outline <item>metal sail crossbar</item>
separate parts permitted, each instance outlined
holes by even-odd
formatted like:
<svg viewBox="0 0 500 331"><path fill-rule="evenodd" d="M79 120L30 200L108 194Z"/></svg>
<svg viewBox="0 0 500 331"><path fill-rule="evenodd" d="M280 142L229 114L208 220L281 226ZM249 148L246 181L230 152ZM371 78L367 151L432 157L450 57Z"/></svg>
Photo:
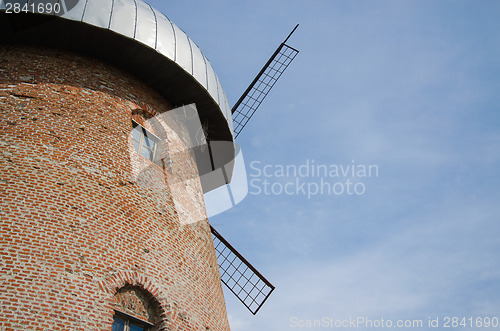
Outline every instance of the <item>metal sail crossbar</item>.
<svg viewBox="0 0 500 331"><path fill-rule="evenodd" d="M234 131L234 138L238 136L277 81L299 52L299 51L287 45L286 42L297 28L298 23L285 40L277 49L237 102L232 108Z"/></svg>
<svg viewBox="0 0 500 331"><path fill-rule="evenodd" d="M273 291L275 287L264 277L211 226L211 229L221 276L221 280L251 312L255 315Z"/></svg>

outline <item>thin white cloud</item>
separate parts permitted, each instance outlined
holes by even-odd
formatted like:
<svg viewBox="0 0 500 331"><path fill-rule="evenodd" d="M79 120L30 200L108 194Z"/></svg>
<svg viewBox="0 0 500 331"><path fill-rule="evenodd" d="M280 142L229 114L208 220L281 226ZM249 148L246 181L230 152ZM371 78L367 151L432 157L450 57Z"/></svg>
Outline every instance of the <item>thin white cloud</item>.
<svg viewBox="0 0 500 331"><path fill-rule="evenodd" d="M373 234L380 237L373 245L351 255L334 259L331 251L326 249L309 260L276 271L272 276L280 281L277 291L261 313L264 317L249 325L232 329L236 331L263 329L288 330L290 318L295 316L302 319L319 319L323 317L344 318L363 316L371 318L400 319L426 319L430 316L450 313L463 314L473 310L483 314L492 314L500 308L500 304L493 294L481 298L467 289L472 286L481 286L481 281L486 280L498 283L500 279L500 267L496 262L496 253L488 248L499 246L500 239L489 233L489 227L497 225L493 218L500 210L487 210L484 203L469 205L457 200L453 210L444 205L442 209L408 217L408 227L398 232ZM455 297L467 297L466 302ZM481 237L484 241L479 243Z"/></svg>

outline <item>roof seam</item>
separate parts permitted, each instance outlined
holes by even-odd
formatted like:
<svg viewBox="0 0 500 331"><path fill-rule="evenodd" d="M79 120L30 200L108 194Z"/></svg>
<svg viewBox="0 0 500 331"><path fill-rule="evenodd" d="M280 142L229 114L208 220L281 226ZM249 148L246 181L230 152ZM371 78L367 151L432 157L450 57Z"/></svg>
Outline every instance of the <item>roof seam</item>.
<svg viewBox="0 0 500 331"><path fill-rule="evenodd" d="M113 15L114 5L114 0L112 0L111 9L111 11L108 25L108 29L112 28L111 27L111 23Z"/></svg>
<svg viewBox="0 0 500 331"><path fill-rule="evenodd" d="M138 15L138 11L137 4L136 0L132 0L134 1L135 9L135 15L134 30L134 34L133 39L136 39L137 25Z"/></svg>
<svg viewBox="0 0 500 331"><path fill-rule="evenodd" d="M60 5L60 12L62 9L63 14L68 11L67 10L66 5L64 0L57 0L57 2L56 3ZM56 16L56 13L54 9L53 15Z"/></svg>
<svg viewBox="0 0 500 331"><path fill-rule="evenodd" d="M186 35L188 42L191 54L191 75L195 76L194 75L194 56L192 47L191 40L187 35L186 33Z"/></svg>
<svg viewBox="0 0 500 331"><path fill-rule="evenodd" d="M216 74L215 75L215 70L212 71L214 71L214 75L216 82L217 92L216 96L217 94L217 101L216 99L217 105L218 103L220 107L220 100L219 89L219 85L221 85L219 80ZM212 68L213 70L213 67Z"/></svg>
<svg viewBox="0 0 500 331"><path fill-rule="evenodd" d="M83 22L85 16L88 3L88 0L86 0L84 8L82 15L81 22Z"/></svg>
<svg viewBox="0 0 500 331"><path fill-rule="evenodd" d="M177 63L177 45L177 38L174 26L173 27L173 22L167 18L169 21L172 28L174 39L174 56L173 61Z"/></svg>
<svg viewBox="0 0 500 331"><path fill-rule="evenodd" d="M205 57L202 52L202 56L205 64L205 71L206 85L207 91L208 89L208 81L209 83L208 74L207 65L207 61L206 57ZM201 53L201 50L200 51Z"/></svg>
<svg viewBox="0 0 500 331"><path fill-rule="evenodd" d="M158 38L158 22L157 17L155 11L152 6L148 3L146 4L148 4L150 8L153 13L155 20L155 50L157 50Z"/></svg>

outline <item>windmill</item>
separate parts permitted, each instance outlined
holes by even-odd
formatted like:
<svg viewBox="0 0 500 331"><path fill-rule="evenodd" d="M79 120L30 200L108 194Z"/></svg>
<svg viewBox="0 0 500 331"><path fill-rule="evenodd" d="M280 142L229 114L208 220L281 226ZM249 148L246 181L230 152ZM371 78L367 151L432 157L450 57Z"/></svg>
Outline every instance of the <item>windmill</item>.
<svg viewBox="0 0 500 331"><path fill-rule="evenodd" d="M275 287L249 262L217 231L211 227L215 247L222 281L227 287L245 306L252 314L256 314L273 291ZM240 134L277 81L299 52L294 48L285 44L299 25L297 24L284 41L278 47L233 107L232 112L234 127L234 137L237 138Z"/></svg>
<svg viewBox="0 0 500 331"><path fill-rule="evenodd" d="M145 157L128 171L113 178L116 183L121 202L108 207L109 218L118 217L129 233L136 233L131 217L128 212L124 212L123 205L128 205L131 196L141 191L163 194L168 187L164 202L175 215L160 209L157 217L158 222L172 222L172 230L151 234L152 241L165 248L174 247L169 238L191 238L174 230L201 220L206 221L202 203L198 204L199 183L190 186L189 181L196 177L213 177L215 184L229 184L232 172L220 166L235 155L234 137L238 137L241 132L276 82L298 52L285 44L297 26L280 45L250 85L231 111L221 85L211 65L195 43L179 28L165 16L141 0L88 0L84 1L70 0L54 0L46 1L42 11L36 5L41 1L31 0L0 0L0 44L33 45L40 47L41 54L37 56L43 65L33 64L29 69L36 73L42 68L53 68L54 75L59 72L66 73L65 69L74 70L60 65L56 67L51 63L59 63L59 53L53 53L51 49L56 49L70 58L85 61L79 54L88 57L91 65L99 63L99 70L117 72L113 66L131 75L119 80L115 77L109 77L109 84L117 86L135 76L142 85L150 87L139 97L131 93L119 96L113 92L94 91L85 85L74 84L73 77L65 81L65 75L54 76L54 83L72 86L95 94L87 101L95 105L92 109L100 109L106 100L126 99L128 107L110 106L110 116L134 116L134 111L144 111L145 116L136 115L151 131L146 131L145 127L131 118L129 137L116 138L130 157ZM220 268L221 280L254 315L258 311L274 289L273 285L268 281L212 227L212 233ZM96 188L86 192L87 186L81 186L64 197L71 198L79 205L96 203L93 213L96 227L90 232L83 228L79 233L87 242L98 243L94 238L101 237L101 242L112 243L117 238L115 231L111 231L107 222L100 222L101 203L101 180L97 175L93 182ZM143 279L157 279L159 284L164 277L162 271L168 272L169 263L157 264L154 268L139 267L143 262L156 263L155 259L151 262L139 257L132 260L138 264L131 263L132 255L124 251L112 249L109 253L113 261L127 270L134 264L133 270L142 270L136 278L125 281L149 291L152 300L157 293L163 293L156 288L152 292L146 288L151 282ZM58 279L42 288L51 288L63 298L69 298L72 294L66 291L56 291L68 272L61 266L52 264L43 270L49 276L45 279ZM120 162L127 155L119 155L114 148L106 148L106 154L97 144L94 150L81 149L95 156L92 165L98 168L109 161ZM110 299L109 295L120 289L113 283L108 290L95 291L90 279L81 280L87 284L80 287L84 299L96 298L99 302ZM84 130L76 116L73 121L57 120L83 137L80 141L95 140L93 130ZM14 197L26 187L25 183L33 179L31 164L19 164L26 179L18 181L9 192ZM122 133L125 123L119 119L112 122L118 127L110 128L103 126L102 141L108 142ZM153 117L149 103L142 104L143 98L155 100L166 110L174 105L181 106L164 112ZM61 232L66 230L67 221L51 224L45 230L41 228L36 231L52 240L55 225ZM187 153L192 150L196 155L196 163L201 171L184 171L182 162L193 160ZM102 267L103 262L101 254L97 254L91 264L97 267L92 271L107 278L108 273ZM33 253L30 259L33 272L26 269L24 273L39 276L38 255ZM110 319L110 312L99 309L99 305L93 305L91 315L96 319L103 317ZM87 175L94 176L86 162L75 157L74 161L78 164L86 181ZM175 289L173 300L186 305L190 300L184 291ZM138 199L149 208L158 208L161 204L155 199L150 199L141 195ZM81 328L80 320L69 315L65 317L70 329ZM71 103L75 112L88 111L79 107L81 94L75 93ZM221 308L210 305L199 307L207 316ZM89 71L82 70L80 79L101 79ZM197 277L191 277L180 288L195 288ZM150 217L140 209L134 219L146 222ZM30 107L49 112L43 116L55 116L50 107L36 107L34 102ZM169 133L182 148L169 149ZM34 247L32 251L36 253L37 249L30 236L22 236L26 244ZM217 278L212 271L204 289L208 289ZM36 91L36 84L31 84L38 75L33 74L26 89ZM38 144L39 138L30 135L24 135L28 143ZM205 184L213 181L202 181L203 193L217 187ZM160 165L160 181L150 180ZM24 297L28 302L39 305L34 295ZM178 263L183 254L175 255L168 262ZM67 201L54 201L54 206L67 207ZM13 225L20 221L16 214L12 213L10 219ZM38 215L23 220L31 224L38 221ZM179 320L189 320L189 316L179 310ZM67 138L65 148L73 150L73 141ZM47 187L47 191L59 194L58 184L51 188ZM92 112L97 124L104 116ZM13 52L12 58L22 50L9 46ZM231 135L231 116L237 127ZM18 84L25 79L16 76L12 83ZM89 199L81 203L80 194L89 195ZM12 139L19 139L18 131L13 131ZM13 288L25 287L24 283L17 282ZM19 15L11 15L17 8L23 13ZM59 92L54 91L53 99L59 99ZM202 247L211 248L211 243L206 241ZM155 91L165 99L160 103ZM131 240L142 245L142 238ZM193 197L192 201L184 202L186 196ZM44 76L41 83L52 82ZM75 245L75 257L81 247ZM44 206L48 213L55 209ZM43 130L36 129L37 134L43 134ZM228 143L230 148L225 148L222 142ZM53 55L45 57L45 50ZM195 208L190 208L190 202L195 203ZM9 322L18 322L14 316ZM209 262L214 261L212 251ZM47 323L46 318L35 315ZM52 61L48 67L44 61ZM25 275L26 281L33 278ZM79 217L74 221L81 224ZM203 227L204 236L208 229ZM80 68L74 66L75 73ZM149 253L149 249L144 249L144 253ZM16 75L18 70L12 67ZM45 163L50 158L43 158ZM186 263L185 269L190 269ZM196 104L201 111L197 111Z"/></svg>

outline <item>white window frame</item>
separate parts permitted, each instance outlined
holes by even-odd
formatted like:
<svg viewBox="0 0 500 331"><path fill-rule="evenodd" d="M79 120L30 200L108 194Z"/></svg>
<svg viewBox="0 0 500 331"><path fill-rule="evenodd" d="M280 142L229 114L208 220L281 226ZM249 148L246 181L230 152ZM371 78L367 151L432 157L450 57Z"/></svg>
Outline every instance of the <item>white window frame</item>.
<svg viewBox="0 0 500 331"><path fill-rule="evenodd" d="M144 127L132 119L133 128L132 135L132 142L135 150L138 154L152 162L156 161L158 146L161 140L161 139L148 130ZM145 144L145 136L154 143L153 149L148 148ZM151 158L146 158L142 153L144 148L151 152ZM134 137L134 130L140 132L140 136L138 140ZM135 148L136 141L138 145L138 149ZM139 128L140 130L136 129Z"/></svg>
<svg viewBox="0 0 500 331"><path fill-rule="evenodd" d="M122 331L130 331L130 323L131 323L136 326L142 327L146 331L150 330L155 325L151 323L137 318L131 315L115 309L114 312L114 316L112 317L117 317L121 320L125 322L124 330Z"/></svg>

